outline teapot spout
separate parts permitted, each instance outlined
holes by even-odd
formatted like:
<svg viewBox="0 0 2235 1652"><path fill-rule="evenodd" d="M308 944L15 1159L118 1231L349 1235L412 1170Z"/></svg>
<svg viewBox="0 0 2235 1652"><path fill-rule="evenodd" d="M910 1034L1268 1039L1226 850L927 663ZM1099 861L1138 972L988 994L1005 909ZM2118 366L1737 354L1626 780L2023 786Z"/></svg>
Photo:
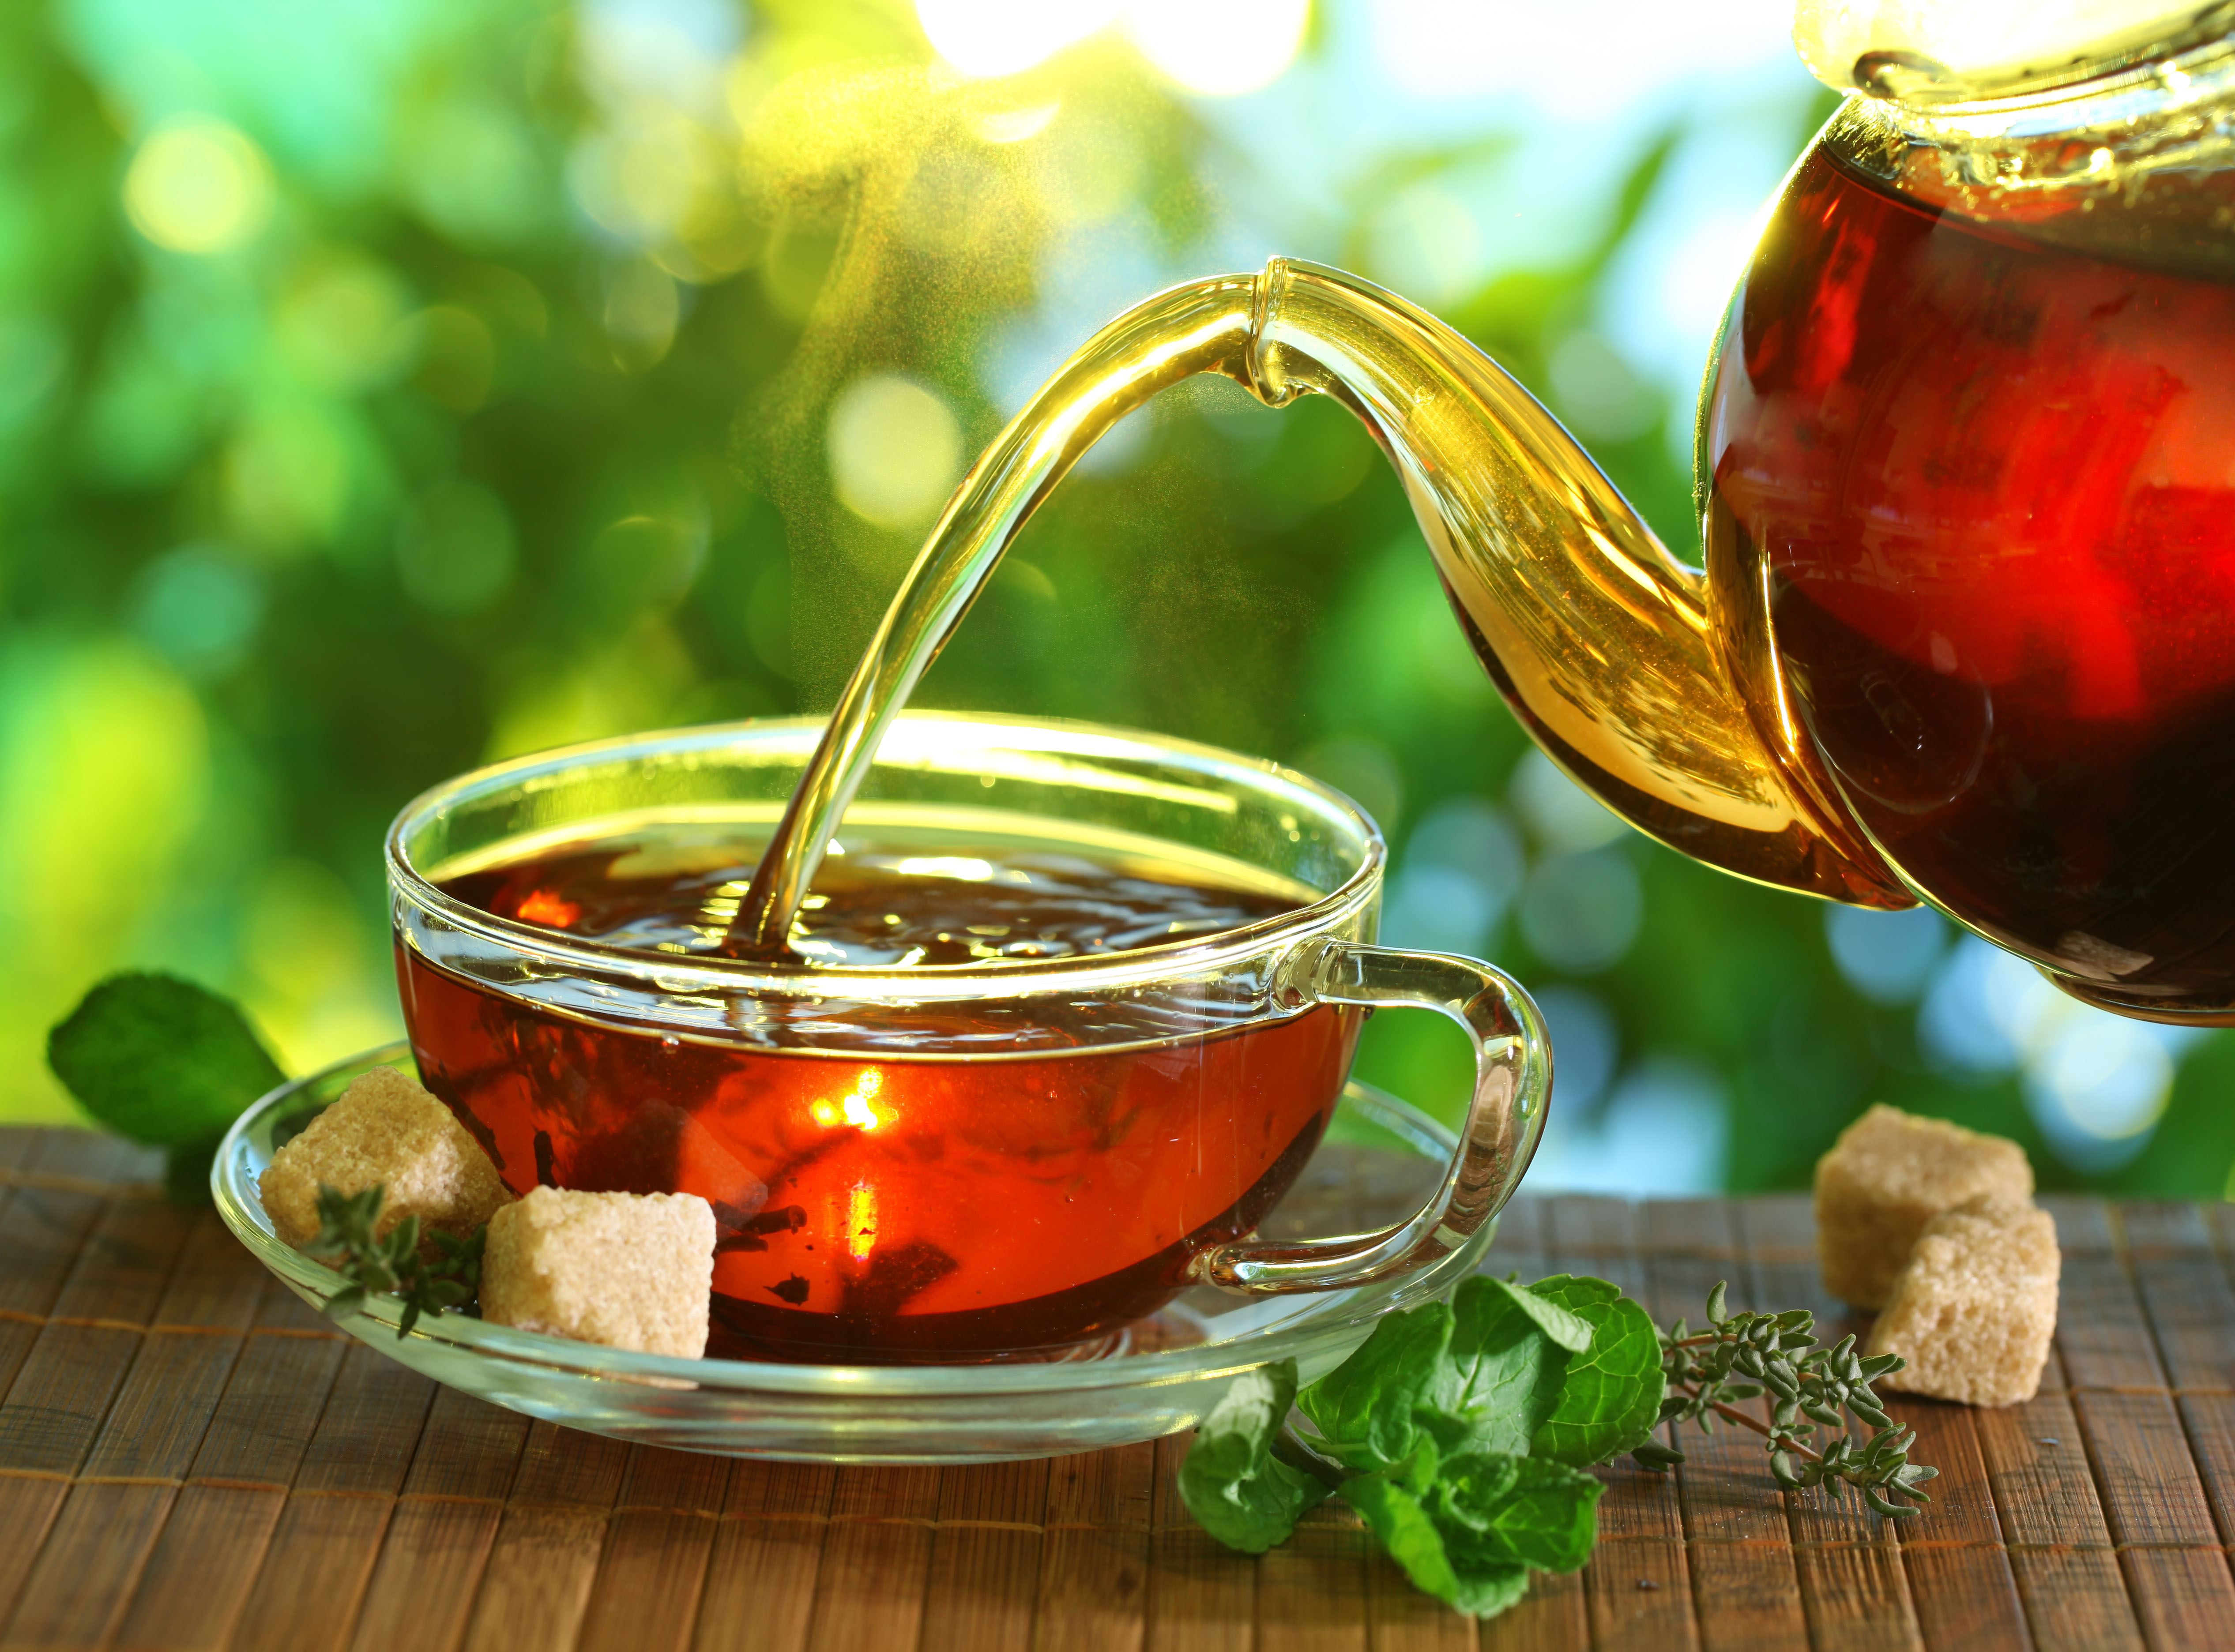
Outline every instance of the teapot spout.
<svg viewBox="0 0 2235 1652"><path fill-rule="evenodd" d="M849 682L740 904L729 943L738 957L782 957L794 917L887 728L1032 512L1097 438L1161 389L1205 371L1237 380L1275 408L1306 392L1332 395L1367 424L1399 473L1453 604L1487 671L1542 748L1618 815L1694 859L1756 880L1859 904L1899 908L1914 901L1846 817L1801 736L1777 667L1760 593L1722 589L1671 556L1557 422L1490 358L1437 319L1370 284L1323 267L1275 258L1261 275L1224 275L1183 284L1142 302L1087 341L980 458L947 505Z"/></svg>
<svg viewBox="0 0 2235 1652"><path fill-rule="evenodd" d="M1675 559L1561 425L1511 376L1454 330L1396 297L1339 271L1275 258L1257 282L1248 362L1250 389L1273 407L1309 392L1338 399L1367 425L1399 472L1453 606L1486 670L1532 737L1571 777L1629 823L1692 858L1751 879L1853 904L1893 909L1915 899L1847 819L1805 745L1780 682L1751 696L1739 685L1762 681L1745 642L1756 604Z"/></svg>

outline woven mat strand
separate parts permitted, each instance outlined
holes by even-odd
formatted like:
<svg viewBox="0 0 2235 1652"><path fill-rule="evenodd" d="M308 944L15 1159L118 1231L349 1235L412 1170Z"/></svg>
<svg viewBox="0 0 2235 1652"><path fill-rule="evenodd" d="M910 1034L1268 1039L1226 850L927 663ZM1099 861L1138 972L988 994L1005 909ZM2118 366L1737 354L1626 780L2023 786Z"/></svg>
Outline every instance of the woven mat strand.
<svg viewBox="0 0 2235 1652"><path fill-rule="evenodd" d="M1047 1461L935 1469L769 1465L624 1446L522 1418L446 1391L330 1329L260 1270L208 1213L181 1213L155 1198L145 1155L86 1132L0 1131L0 1649L586 1649L881 1652L903 1649L1458 1652L1468 1648L2235 1648L2235 1306L2228 1209L2052 1201L2066 1252L2059 1352L2040 1399L2004 1413L1897 1403L1941 1476L1930 1512L1903 1530L1813 1494L1778 1494L1752 1434L1688 1438L1692 1463L1667 1479L1609 1467L1595 1562L1577 1577L1539 1579L1521 1607L1480 1628L1412 1592L1343 1510L1315 1513L1288 1546L1257 1561L1222 1550L1189 1524L1171 1487L1183 1440ZM1821 1297L1804 1198L1666 1202L1555 1198L1517 1202L1491 1258L1500 1270L1600 1273L1673 1319L1727 1277L1734 1304L1811 1305L1833 1327L1843 1313Z"/></svg>

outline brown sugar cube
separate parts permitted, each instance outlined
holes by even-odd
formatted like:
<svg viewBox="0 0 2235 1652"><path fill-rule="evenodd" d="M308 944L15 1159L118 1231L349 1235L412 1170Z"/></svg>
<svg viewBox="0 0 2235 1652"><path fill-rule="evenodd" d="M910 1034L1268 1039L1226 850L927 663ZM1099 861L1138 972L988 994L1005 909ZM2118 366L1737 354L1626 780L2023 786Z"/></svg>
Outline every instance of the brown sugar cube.
<svg viewBox="0 0 2235 1652"><path fill-rule="evenodd" d="M279 1237L299 1248L320 1231L315 1200L321 1183L351 1194L379 1183L386 1189L375 1234L383 1236L410 1216L419 1217L423 1234L435 1230L465 1238L512 1198L483 1149L441 1100L394 1068L377 1067L361 1075L305 1129L278 1150L259 1179L261 1199Z"/></svg>
<svg viewBox="0 0 2235 1652"><path fill-rule="evenodd" d="M1900 1355L1908 1365L1878 1380L1881 1387L1983 1406L2006 1406L2033 1398L2037 1392L2055 1325L2061 1260L2053 1220L2031 1203L1983 1195L1940 1215L1928 1224L1871 1334L1868 1353Z"/></svg>
<svg viewBox="0 0 2235 1652"><path fill-rule="evenodd" d="M1917 1237L1934 1216L1974 1197L1991 1195L2023 1201L2031 1198L2034 1177L2022 1149L2013 1142L1938 1120L1916 1117L1884 1104L1874 1106L1846 1129L1817 1166L1814 1194L1817 1241L1824 1282L1828 1291L1858 1308L1878 1309L1885 1303Z"/></svg>
<svg viewBox="0 0 2235 1652"><path fill-rule="evenodd" d="M489 1227L479 1289L482 1316L489 1322L610 1346L680 1357L700 1357L707 1342L716 1227L711 1206L697 1195L577 1192L542 1186L497 1213Z"/></svg>

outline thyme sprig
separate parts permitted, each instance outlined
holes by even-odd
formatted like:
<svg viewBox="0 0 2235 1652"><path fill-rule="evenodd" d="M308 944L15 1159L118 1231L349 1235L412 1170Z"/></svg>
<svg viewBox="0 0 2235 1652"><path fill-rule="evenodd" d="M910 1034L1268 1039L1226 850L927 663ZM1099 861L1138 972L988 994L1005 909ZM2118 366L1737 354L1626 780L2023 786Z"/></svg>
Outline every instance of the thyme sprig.
<svg viewBox="0 0 2235 1652"><path fill-rule="evenodd" d="M409 1335L423 1314L437 1314L475 1298L487 1229L480 1226L465 1240L437 1231L431 1236L436 1254L431 1258L421 1254L419 1218L408 1216L383 1237L376 1237L376 1225L385 1196L384 1185L376 1184L352 1195L321 1183L315 1204L321 1224L318 1234L302 1249L307 1256L332 1263L350 1285L326 1303L322 1311L331 1318L361 1307L373 1292L401 1296L404 1309L397 1332L399 1341Z"/></svg>
<svg viewBox="0 0 2235 1652"><path fill-rule="evenodd" d="M1898 1355L1858 1356L1852 1335L1829 1348L1817 1346L1812 1313L1801 1309L1774 1314L1727 1311L1725 1283L1720 1282L1707 1297L1707 1329L1694 1334L1682 1319L1660 1335L1668 1391L1661 1409L1662 1423L1694 1421L1709 1433L1717 1416L1765 1436L1773 1479L1787 1490L1826 1486L1835 1498L1851 1484L1880 1515L1907 1518L1918 1512L1894 1497L1930 1500L1922 1485L1937 1469L1908 1460L1915 1432L1895 1423L1884 1409L1871 1383L1906 1363ZM1661 1471L1685 1460L1682 1452L1650 1441L1632 1453L1641 1466ZM1767 1394L1773 1403L1767 1424L1733 1404ZM1847 1433L1847 1413L1875 1430L1866 1442ZM1812 1441L1819 1425L1832 1436L1819 1450Z"/></svg>

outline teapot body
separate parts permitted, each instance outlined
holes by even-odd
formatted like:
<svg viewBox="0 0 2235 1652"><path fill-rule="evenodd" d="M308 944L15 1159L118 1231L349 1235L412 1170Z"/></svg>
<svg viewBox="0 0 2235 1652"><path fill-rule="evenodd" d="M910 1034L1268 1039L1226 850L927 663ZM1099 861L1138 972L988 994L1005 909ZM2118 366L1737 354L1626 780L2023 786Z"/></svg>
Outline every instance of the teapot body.
<svg viewBox="0 0 2235 1652"><path fill-rule="evenodd" d="M1820 806L1842 815L1904 884L1980 933L2042 966L2066 989L2122 1012L2197 1022L2235 1015L2235 175L2209 153L2156 173L2139 163L2116 185L2088 179L2127 165L2110 147L2025 134L1925 141L1866 100L1852 99L1793 173L1725 319L1702 397L1698 448L1708 580L1727 669L1763 737ZM2032 193L1994 186L2010 153L2035 157ZM2071 168L2061 191L2038 157L2046 151Z"/></svg>

